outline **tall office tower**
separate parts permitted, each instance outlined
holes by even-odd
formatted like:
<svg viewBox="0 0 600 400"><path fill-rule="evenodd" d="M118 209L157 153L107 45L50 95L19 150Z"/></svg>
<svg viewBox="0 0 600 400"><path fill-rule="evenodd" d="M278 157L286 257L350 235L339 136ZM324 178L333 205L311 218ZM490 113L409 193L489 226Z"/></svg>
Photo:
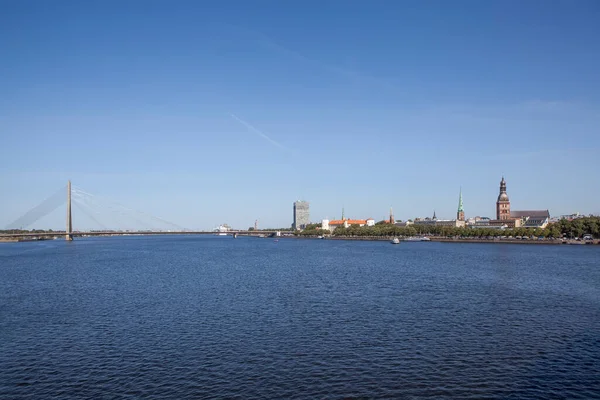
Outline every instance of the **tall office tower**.
<svg viewBox="0 0 600 400"><path fill-rule="evenodd" d="M303 229L310 223L309 212L309 202L299 200L293 203L293 222L292 227L294 230Z"/></svg>

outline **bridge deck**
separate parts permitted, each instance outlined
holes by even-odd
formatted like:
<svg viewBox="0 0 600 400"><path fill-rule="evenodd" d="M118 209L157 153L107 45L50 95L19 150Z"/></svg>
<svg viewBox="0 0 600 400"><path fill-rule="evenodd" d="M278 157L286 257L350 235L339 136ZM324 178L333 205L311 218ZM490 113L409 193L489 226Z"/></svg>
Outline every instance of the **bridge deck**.
<svg viewBox="0 0 600 400"><path fill-rule="evenodd" d="M238 230L236 231L219 232L211 231L178 231L174 232L162 231L133 231L129 232L113 231L83 231L71 232L70 235L75 237L88 236L112 236L135 235L217 235L220 233L224 233L227 235L231 235L235 234L240 235L250 235L255 236L263 234L275 234L279 231L256 231ZM0 238L29 237L41 237L64 236L68 234L66 231L54 231L53 232L31 233L0 234Z"/></svg>

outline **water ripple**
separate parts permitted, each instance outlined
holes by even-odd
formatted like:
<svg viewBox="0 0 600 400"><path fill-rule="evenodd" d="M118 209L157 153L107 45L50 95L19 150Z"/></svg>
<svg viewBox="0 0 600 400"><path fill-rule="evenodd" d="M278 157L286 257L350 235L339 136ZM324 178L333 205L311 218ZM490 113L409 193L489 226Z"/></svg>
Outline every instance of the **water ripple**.
<svg viewBox="0 0 600 400"><path fill-rule="evenodd" d="M35 243L23 243L23 248L0 248L0 329L0 397L9 399L166 398L279 398L302 399L325 398L462 398L467 399L600 398L600 272L596 248L421 244L352 243L339 241L282 240L276 245L266 240L243 238L150 237L144 238L98 238L37 248Z"/></svg>

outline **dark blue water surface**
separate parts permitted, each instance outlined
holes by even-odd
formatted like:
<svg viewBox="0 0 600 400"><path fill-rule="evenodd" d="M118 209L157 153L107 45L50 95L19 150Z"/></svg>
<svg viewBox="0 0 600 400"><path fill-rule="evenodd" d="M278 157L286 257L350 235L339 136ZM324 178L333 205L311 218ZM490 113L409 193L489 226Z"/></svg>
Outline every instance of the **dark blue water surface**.
<svg viewBox="0 0 600 400"><path fill-rule="evenodd" d="M311 240L185 236L84 238L70 243L58 241L0 244L0 397L9 399L136 398L277 398L515 398L600 398L600 246L569 246L470 244L362 242Z"/></svg>

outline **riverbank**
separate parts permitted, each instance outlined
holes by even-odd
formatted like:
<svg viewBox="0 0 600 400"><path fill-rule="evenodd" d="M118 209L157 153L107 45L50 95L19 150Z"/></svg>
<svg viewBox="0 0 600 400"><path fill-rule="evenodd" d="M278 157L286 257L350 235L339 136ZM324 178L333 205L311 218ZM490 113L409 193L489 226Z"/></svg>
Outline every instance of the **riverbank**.
<svg viewBox="0 0 600 400"><path fill-rule="evenodd" d="M1 238L0 239L0 243L8 243L25 242L38 241L53 240L53 238L45 237L3 237Z"/></svg>
<svg viewBox="0 0 600 400"><path fill-rule="evenodd" d="M529 240L507 239L502 239L498 238L488 239L461 238L431 238L431 241L434 241L446 243L487 243L510 244L524 244L557 245L563 244L562 240L553 239L551 240Z"/></svg>
<svg viewBox="0 0 600 400"><path fill-rule="evenodd" d="M493 238L489 239L469 238L453 238L428 236L430 242L455 243L477 243L500 244L519 244L542 245L561 245L565 244L576 245L596 245L600 244L600 240L584 241L580 241L570 240L564 241L560 239L543 239L545 240L529 239L524 240L520 239L509 239ZM367 241L390 241L395 237L379 236L329 236L324 238L326 240L344 240ZM303 238L317 239L321 237L313 236L307 236ZM420 242L415 240L407 240L400 238L401 241L412 242ZM298 236L299 239L304 237ZM424 243L428 241L420 241Z"/></svg>

